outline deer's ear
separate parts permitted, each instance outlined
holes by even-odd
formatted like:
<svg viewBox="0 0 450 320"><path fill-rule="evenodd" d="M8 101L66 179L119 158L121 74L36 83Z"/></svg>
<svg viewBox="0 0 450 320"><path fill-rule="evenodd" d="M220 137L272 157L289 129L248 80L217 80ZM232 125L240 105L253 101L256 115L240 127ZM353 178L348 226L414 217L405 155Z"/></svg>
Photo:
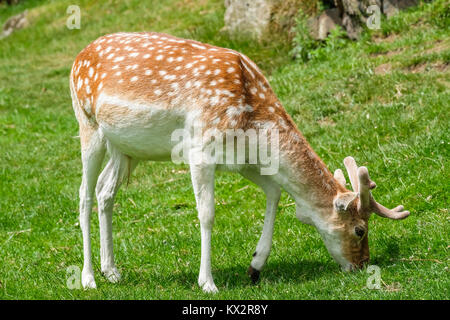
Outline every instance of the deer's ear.
<svg viewBox="0 0 450 320"><path fill-rule="evenodd" d="M344 192L346 193L342 193L338 194L338 195L334 201L334 207L337 212L342 213L347 211L347 210L351 205L353 203L358 199L359 195L358 193L352 192Z"/></svg>

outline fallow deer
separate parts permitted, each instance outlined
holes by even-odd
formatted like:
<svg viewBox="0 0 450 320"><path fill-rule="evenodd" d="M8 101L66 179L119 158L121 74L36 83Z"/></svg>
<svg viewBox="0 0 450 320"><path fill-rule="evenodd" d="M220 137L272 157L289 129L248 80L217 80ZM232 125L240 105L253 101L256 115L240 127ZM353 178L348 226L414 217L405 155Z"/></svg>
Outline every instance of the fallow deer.
<svg viewBox="0 0 450 320"><path fill-rule="evenodd" d="M201 259L198 283L205 292L217 292L211 272L211 235L214 219L214 177L216 169L239 172L243 176L262 188L267 198L263 230L248 271L253 281L257 281L271 249L274 222L282 187L294 199L298 220L316 227L332 257L346 270L358 268L369 260L368 235L368 222L371 212L392 219L404 219L410 214L400 206L390 210L375 201L370 190L376 186L370 179L366 167L357 167L353 158L347 157L344 161L354 191L347 190L343 173L339 168L333 175L313 150L283 107L260 70L249 58L239 52L165 34L152 33L117 33L100 37L79 53L71 69L70 84L73 106L79 126L83 172L80 190L80 224L83 236L84 261L81 284L86 288L96 288L91 257L90 218L95 192L97 197L100 228L100 242L101 272L113 283L121 278L114 261L112 235L112 215L114 199L120 185L141 160L167 161L171 159L171 151L174 146L171 135L174 130L182 128L191 131L196 124L221 132L230 129L278 131L279 136L278 171L270 175L260 174L261 164L218 164L199 161L189 163L201 231ZM202 155L206 148L203 141L191 145L187 155L189 159ZM103 171L99 174L106 150L110 153L110 159Z"/></svg>

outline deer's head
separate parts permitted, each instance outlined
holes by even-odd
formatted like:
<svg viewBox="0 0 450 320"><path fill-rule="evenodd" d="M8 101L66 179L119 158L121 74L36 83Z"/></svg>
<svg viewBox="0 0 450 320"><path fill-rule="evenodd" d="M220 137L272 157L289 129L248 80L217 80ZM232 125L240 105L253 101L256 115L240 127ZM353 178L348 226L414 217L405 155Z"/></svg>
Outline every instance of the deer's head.
<svg viewBox="0 0 450 320"><path fill-rule="evenodd" d="M398 206L392 209L388 209L374 200L371 191L377 185L370 179L367 167L357 167L355 160L351 157L348 157L343 160L352 186L353 191L346 190L345 192L338 192L333 202L333 214L329 216L326 232L321 232L328 250L333 257L344 269L348 271L360 268L369 261L368 232L368 221L372 212L382 217L396 220L403 219L409 216L409 211L404 211L403 205ZM346 181L342 170L338 169L334 172L334 176L341 185L345 187Z"/></svg>

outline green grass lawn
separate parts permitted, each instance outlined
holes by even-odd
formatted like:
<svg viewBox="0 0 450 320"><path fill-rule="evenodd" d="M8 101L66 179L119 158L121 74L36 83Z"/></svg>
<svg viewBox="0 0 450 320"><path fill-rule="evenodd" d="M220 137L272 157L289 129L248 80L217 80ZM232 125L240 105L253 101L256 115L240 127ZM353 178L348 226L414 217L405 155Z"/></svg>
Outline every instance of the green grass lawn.
<svg viewBox="0 0 450 320"><path fill-rule="evenodd" d="M450 298L449 263L449 185L450 131L449 86L450 34L446 1L439 0L402 13L389 21L383 20L381 30L365 34L359 42L346 41L335 50L331 41L319 57L306 63L290 60L289 47L283 39L271 39L257 43L243 39L232 40L222 32L224 7L222 0L106 1L78 1L82 15L80 31L66 29L66 9L73 1L43 1L31 0L15 7L0 6L0 22L28 7L31 25L0 42L0 299L446 299ZM216 222L213 231L213 273L219 294L205 295L196 284L200 260L200 230L187 166L168 163L142 163L135 171L128 186L123 186L118 194L113 221L116 261L123 278L119 284L110 284L100 273L98 223L94 212L92 230L94 267L98 290L67 289L68 266L82 267L82 240L78 220L78 191L81 180L81 165L77 123L72 109L69 88L69 72L75 56L88 43L105 33L144 30L161 31L235 49L247 54L265 71L274 90L315 150L332 170L343 167L344 156L352 155L360 165L366 165L378 186L373 197L390 208L401 203L412 213L407 220L393 221L373 216L370 222L371 263L381 267L382 289L373 291L366 287L368 272L343 273L327 252L318 232L295 219L295 207L287 194L283 194L275 227L273 249L258 285L252 285L246 271L262 230L265 197L258 188L236 174L218 173L216 181Z"/></svg>

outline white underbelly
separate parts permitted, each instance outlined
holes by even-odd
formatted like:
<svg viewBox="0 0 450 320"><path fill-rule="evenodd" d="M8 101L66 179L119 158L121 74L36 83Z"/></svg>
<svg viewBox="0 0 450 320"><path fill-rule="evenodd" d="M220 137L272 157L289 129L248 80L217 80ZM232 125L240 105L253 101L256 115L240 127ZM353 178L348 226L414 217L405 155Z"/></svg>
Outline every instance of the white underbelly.
<svg viewBox="0 0 450 320"><path fill-rule="evenodd" d="M171 160L171 151L178 141L172 141L172 135L176 129L184 129L185 123L185 113L177 109L171 109L163 108L156 104L132 104L127 101L123 102L117 99L109 99L103 104L99 104L96 114L96 119L103 134L107 141L121 152L133 158L144 160L166 161Z"/></svg>
<svg viewBox="0 0 450 320"><path fill-rule="evenodd" d="M171 151L175 145L171 140L171 134L177 127L155 127L149 128L137 127L119 128L102 125L101 129L108 142L124 154L136 159L160 161L169 161L171 158Z"/></svg>

